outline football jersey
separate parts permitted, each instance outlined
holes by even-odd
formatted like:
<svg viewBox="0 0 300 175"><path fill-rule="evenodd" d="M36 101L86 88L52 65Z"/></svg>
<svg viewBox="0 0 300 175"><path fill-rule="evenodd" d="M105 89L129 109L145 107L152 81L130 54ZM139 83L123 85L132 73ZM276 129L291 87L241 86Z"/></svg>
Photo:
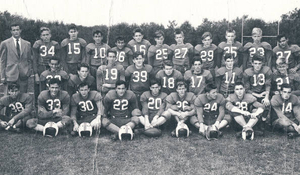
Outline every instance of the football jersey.
<svg viewBox="0 0 300 175"><path fill-rule="evenodd" d="M183 78L182 73L177 70L173 69L173 71L171 75L166 75L164 71L165 70L161 70L156 74L155 78L161 82L162 89L161 90L161 91L166 93L167 94L171 94L169 93L174 92L176 91L176 87L175 87L177 80L181 79L182 80Z"/></svg>
<svg viewBox="0 0 300 175"><path fill-rule="evenodd" d="M10 119L18 114L19 114L18 119L22 118L29 115L32 111L33 107L33 100L31 96L29 94L25 93L21 93L16 97L18 98L14 99L9 96L5 96L0 99L0 109L4 109L2 108L6 107L6 113L5 115ZM20 114L21 112L23 114Z"/></svg>
<svg viewBox="0 0 300 175"><path fill-rule="evenodd" d="M110 46L104 43L100 44L90 43L86 46L85 50L86 48L87 57L88 61L87 62L89 65L97 67L106 63L107 50L110 49Z"/></svg>
<svg viewBox="0 0 300 175"><path fill-rule="evenodd" d="M271 91L280 91L281 89L281 85L284 84L290 84L290 86L292 87L292 91L293 90L299 89L300 81L300 75L297 73L293 74L289 73L288 75L282 74L278 73L280 72L276 72L274 73L273 73L271 85Z"/></svg>
<svg viewBox="0 0 300 175"><path fill-rule="evenodd" d="M111 49L117 52L117 63L123 66L125 70L129 65L133 65L133 53L131 49L127 47L125 47L121 50L116 47L115 47Z"/></svg>
<svg viewBox="0 0 300 175"><path fill-rule="evenodd" d="M124 77L125 72L123 66L118 64L115 64L111 66L105 65L99 66L98 70L97 71L97 88L100 89L101 89L102 85L105 84L114 84L119 80L125 80L125 75Z"/></svg>
<svg viewBox="0 0 300 175"><path fill-rule="evenodd" d="M147 64L147 58L146 60L147 56L148 50L151 45L151 44L148 40L144 39L142 39L142 41L138 43L139 42L137 42L133 39L129 41L127 45L127 47L128 47L132 50L133 54L137 52L139 52L143 54L145 59L145 64Z"/></svg>
<svg viewBox="0 0 300 175"><path fill-rule="evenodd" d="M172 51L168 45L164 44L160 46L155 45L151 45L148 51L148 64L149 64L154 67L162 67L163 61L168 59L169 55L173 52Z"/></svg>
<svg viewBox="0 0 300 175"><path fill-rule="evenodd" d="M52 97L49 90L44 90L46 91L42 91L38 97L38 106L39 108L42 107L48 111L52 111L55 109L62 109L64 114L65 115L69 113L70 98L69 94L65 91L60 90L57 95L56 97ZM64 107L65 105L65 109L63 109Z"/></svg>
<svg viewBox="0 0 300 175"><path fill-rule="evenodd" d="M300 54L300 47L297 45L291 45L286 48L284 48L284 49L278 46L276 46L273 50L274 54L275 54L273 58L277 59L273 61L271 62L273 63L272 66L274 67L276 66L276 62L278 58L279 58L283 57L285 61L288 66L288 69L293 68L298 64L299 60L298 61Z"/></svg>
<svg viewBox="0 0 300 175"><path fill-rule="evenodd" d="M103 104L105 108L105 114L109 116L118 117L131 117L131 113L134 109L138 109L138 107L137 100L135 95L132 91L128 90L126 90L125 94L121 97L119 97L116 91L117 90L110 90L106 95L104 98L103 103Z"/></svg>
<svg viewBox="0 0 300 175"><path fill-rule="evenodd" d="M177 92L173 92L167 96L165 100L166 102L167 103L172 105L172 106L176 106L177 110L181 111L185 111L184 108L188 106L194 105L194 100L195 102L196 96L195 97L194 93L190 92L186 92L185 96L182 98L181 99ZM173 107L171 108L174 109Z"/></svg>
<svg viewBox="0 0 300 175"><path fill-rule="evenodd" d="M152 66L148 65L144 65L141 69L138 69L134 66L136 65L131 65L126 69L125 74L126 80L129 81L129 89L133 91L134 93L141 94L146 91L149 90L150 84L150 74L152 70Z"/></svg>
<svg viewBox="0 0 300 175"><path fill-rule="evenodd" d="M81 63L85 56L85 48L87 44L85 40L81 38L79 38L75 40L70 40L68 37L61 42L61 46L63 53L62 55L62 59L64 59L66 63Z"/></svg>
<svg viewBox="0 0 300 175"><path fill-rule="evenodd" d="M153 116L157 115L160 116L160 114L165 110L162 107L162 105L164 101L167 96L167 94L163 92L160 93L156 96L152 95L150 91L147 91L143 93L140 98L141 103L147 103L147 107L143 107L142 111L143 115Z"/></svg>
<svg viewBox="0 0 300 175"><path fill-rule="evenodd" d="M101 94L96 91L91 91L87 94L89 95L85 98L82 97L80 93L76 93L72 95L71 102L72 112L71 116L77 116L78 121L79 120L83 119L83 117L91 116L92 115L96 115L98 112L97 102L101 101L102 99ZM73 107L77 109L77 111L73 111ZM74 112L78 113L74 115L73 112Z"/></svg>
<svg viewBox="0 0 300 175"><path fill-rule="evenodd" d="M70 94L74 94L77 90L77 86L82 83L84 82L88 84L91 90L96 90L96 82L94 77L90 75L89 75L85 78L86 79L82 81L79 77L78 75L70 74L70 77L68 81L68 90Z"/></svg>
<svg viewBox="0 0 300 175"><path fill-rule="evenodd" d="M213 79L212 75L209 70L202 70L202 72L198 74L196 74L195 75L194 70L187 70L184 75L184 79L187 83L188 84L188 88L189 92L193 92L196 95L200 94L204 92L204 87L205 89L206 85L213 81Z"/></svg>
<svg viewBox="0 0 300 175"><path fill-rule="evenodd" d="M66 85L69 78L69 76L65 71L61 70L54 72L49 71L51 70L47 70L41 73L43 74L40 75L41 89L42 90L46 90L47 85L49 81L53 78L57 78L58 79L62 82L62 86L65 91L66 89Z"/></svg>
<svg viewBox="0 0 300 175"><path fill-rule="evenodd" d="M252 94L246 93L245 95L244 93L243 99L239 99L237 95L235 94L229 94L229 95L226 99L226 110L227 108L230 112L234 106L240 109L241 110L250 112L255 108L263 108L264 110L264 105L258 102L257 100Z"/></svg>
<svg viewBox="0 0 300 175"><path fill-rule="evenodd" d="M241 82L243 78L243 73L241 68L235 67L231 70L230 70L225 67L222 67L216 70L216 81L219 88L220 88L219 91L220 92L223 94L233 93L235 84L237 82Z"/></svg>
<svg viewBox="0 0 300 175"><path fill-rule="evenodd" d="M261 93L265 91L266 89L266 87L271 86L271 83L272 73L270 68L266 66L262 66L261 70L257 73L254 72L254 68L249 68L245 70L243 75L245 87L246 91L250 93L250 92Z"/></svg>
<svg viewBox="0 0 300 175"><path fill-rule="evenodd" d="M239 66L242 64L242 59L243 59L242 55L243 51L243 47L241 43L237 41L233 42L235 43L229 44L225 42L221 42L218 46L218 51L220 55L221 62L221 66L225 66L224 54L229 53L233 54L236 59L234 61L234 65Z"/></svg>
<svg viewBox="0 0 300 175"><path fill-rule="evenodd" d="M210 44L212 45L206 48L202 46L204 45L200 44L199 44L195 46L195 52L194 50L195 55L199 55L201 60L202 60L202 68L208 70L213 69L217 64L217 46L213 44Z"/></svg>
<svg viewBox="0 0 300 175"><path fill-rule="evenodd" d="M185 66L190 67L190 60L194 58L189 58L190 54L193 54L193 47L190 43L186 43L181 45L173 44L170 47L173 52L173 56L172 60L174 64L174 65Z"/></svg>
<svg viewBox="0 0 300 175"><path fill-rule="evenodd" d="M265 57L265 61L264 59L263 62L267 67L267 65L270 66L269 64L270 64L272 57L272 48L270 44L266 42L261 42L260 44L252 43L249 42L244 45L244 52L246 52L245 57L246 55L246 59L244 59L244 67L245 69L251 67L252 67L252 58L255 53L259 53L261 55Z"/></svg>
<svg viewBox="0 0 300 175"><path fill-rule="evenodd" d="M281 111L287 118L292 119L293 119L294 115L294 107L298 107L300 106L300 102L297 96L292 94L288 100L283 100L280 94L276 95L274 95L271 100L271 106L275 109L277 109Z"/></svg>
<svg viewBox="0 0 300 175"><path fill-rule="evenodd" d="M51 41L47 43L42 41L43 40L38 40L34 43L33 48L34 57L35 61L34 62L38 64L39 65L47 65L48 67L49 59L55 56L58 56L60 48L60 47L59 43L55 41ZM38 66L36 64L33 66ZM33 67L35 68L37 67Z"/></svg>

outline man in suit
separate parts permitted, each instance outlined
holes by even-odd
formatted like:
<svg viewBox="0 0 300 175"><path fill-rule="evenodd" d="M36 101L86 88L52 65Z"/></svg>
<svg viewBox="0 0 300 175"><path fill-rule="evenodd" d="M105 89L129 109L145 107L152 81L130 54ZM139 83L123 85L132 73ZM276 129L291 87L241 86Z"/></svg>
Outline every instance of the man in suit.
<svg viewBox="0 0 300 175"><path fill-rule="evenodd" d="M28 79L32 71L31 56L31 45L29 41L23 40L20 36L22 30L21 29L19 24L12 24L10 28L12 37L2 42L0 46L0 50L1 72L1 82L3 83L10 84L17 81L20 85L20 92L27 92L28 83Z"/></svg>

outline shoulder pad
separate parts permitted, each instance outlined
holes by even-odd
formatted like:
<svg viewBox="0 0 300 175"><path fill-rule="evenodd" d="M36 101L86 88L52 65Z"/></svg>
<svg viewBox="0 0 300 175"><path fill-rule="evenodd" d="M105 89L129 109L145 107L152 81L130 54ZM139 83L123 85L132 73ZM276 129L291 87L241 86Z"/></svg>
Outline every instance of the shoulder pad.
<svg viewBox="0 0 300 175"><path fill-rule="evenodd" d="M218 76L220 76L225 74L225 69L227 68L224 67L222 67L216 70L216 76L215 74L216 78Z"/></svg>
<svg viewBox="0 0 300 175"><path fill-rule="evenodd" d="M60 73L63 79L69 79L69 75L66 73L68 72L66 72L62 70L61 69Z"/></svg>
<svg viewBox="0 0 300 175"><path fill-rule="evenodd" d="M78 38L79 42L80 43L82 47L86 47L87 46L87 42L83 39L82 38Z"/></svg>
<svg viewBox="0 0 300 175"><path fill-rule="evenodd" d="M261 44L263 48L267 49L268 50L272 50L272 46L268 43L266 42L262 42Z"/></svg>
<svg viewBox="0 0 300 175"><path fill-rule="evenodd" d="M61 47L65 47L69 42L69 39L68 38L64 39L61 43Z"/></svg>
<svg viewBox="0 0 300 175"><path fill-rule="evenodd" d="M33 48L39 48L41 44L42 46L43 42L40 40L38 40L34 43Z"/></svg>
<svg viewBox="0 0 300 175"><path fill-rule="evenodd" d="M176 45L174 44L173 43L170 47L171 50L174 50Z"/></svg>
<svg viewBox="0 0 300 175"><path fill-rule="evenodd" d="M93 43L89 43L86 47L86 51L89 52L90 50L94 50L95 48L95 44Z"/></svg>
<svg viewBox="0 0 300 175"><path fill-rule="evenodd" d="M300 52L300 47L299 46L294 44L295 45L291 45L290 47L292 51L292 53L296 52Z"/></svg>
<svg viewBox="0 0 300 175"><path fill-rule="evenodd" d="M211 44L211 48L214 50L216 50L218 48L215 44Z"/></svg>
<svg viewBox="0 0 300 175"><path fill-rule="evenodd" d="M189 48L193 48L193 45L189 43L186 43L186 46Z"/></svg>
<svg viewBox="0 0 300 175"><path fill-rule="evenodd" d="M273 48L273 52L275 52L276 53L280 48L278 45Z"/></svg>
<svg viewBox="0 0 300 175"><path fill-rule="evenodd" d="M226 44L226 42L222 41L224 42L222 42L217 46L223 50Z"/></svg>
<svg viewBox="0 0 300 175"><path fill-rule="evenodd" d="M244 45L244 49L247 50L254 45L252 44L254 43L249 42Z"/></svg>

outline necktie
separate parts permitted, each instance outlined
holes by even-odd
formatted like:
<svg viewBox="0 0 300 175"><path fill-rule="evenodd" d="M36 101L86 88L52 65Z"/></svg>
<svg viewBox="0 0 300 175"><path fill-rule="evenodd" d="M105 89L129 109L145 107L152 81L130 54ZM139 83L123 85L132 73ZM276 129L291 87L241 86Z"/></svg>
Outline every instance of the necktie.
<svg viewBox="0 0 300 175"><path fill-rule="evenodd" d="M16 39L16 47L18 56L20 57L20 50L19 39Z"/></svg>

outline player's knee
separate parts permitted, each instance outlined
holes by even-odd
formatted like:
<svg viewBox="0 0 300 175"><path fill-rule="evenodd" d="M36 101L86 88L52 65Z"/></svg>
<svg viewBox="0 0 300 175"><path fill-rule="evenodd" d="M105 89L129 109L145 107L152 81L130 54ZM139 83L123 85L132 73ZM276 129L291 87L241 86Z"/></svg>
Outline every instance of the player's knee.
<svg viewBox="0 0 300 175"><path fill-rule="evenodd" d="M70 117L68 116L62 116L62 120L61 121L64 125L68 125L71 124L72 121Z"/></svg>
<svg viewBox="0 0 300 175"><path fill-rule="evenodd" d="M232 119L230 115L226 114L223 119L224 120L225 120L229 123L231 123Z"/></svg>
<svg viewBox="0 0 300 175"><path fill-rule="evenodd" d="M274 121L274 125L278 125L280 127L289 127L287 126L291 125L292 122L290 120L286 119L278 119Z"/></svg>
<svg viewBox="0 0 300 175"><path fill-rule="evenodd" d="M111 123L109 119L105 117L103 117L102 120L101 124L102 122L102 127L106 128L110 123Z"/></svg>
<svg viewBox="0 0 300 175"><path fill-rule="evenodd" d="M170 112L166 111L164 112L163 112L161 116L165 118L166 120L170 120L172 115L171 114Z"/></svg>
<svg viewBox="0 0 300 175"><path fill-rule="evenodd" d="M195 125L195 123L199 122L197 117L194 115L195 116L191 116L190 119L190 123L193 125Z"/></svg>
<svg viewBox="0 0 300 175"><path fill-rule="evenodd" d="M133 115L131 116L141 116L142 114L142 112L138 109L134 109L131 114Z"/></svg>
<svg viewBox="0 0 300 175"><path fill-rule="evenodd" d="M32 129L36 127L37 125L38 119L36 118L31 119L27 120L26 125L28 128Z"/></svg>
<svg viewBox="0 0 300 175"><path fill-rule="evenodd" d="M137 116L133 116L131 119L131 123L132 122L136 125L140 124L139 123L139 118Z"/></svg>

